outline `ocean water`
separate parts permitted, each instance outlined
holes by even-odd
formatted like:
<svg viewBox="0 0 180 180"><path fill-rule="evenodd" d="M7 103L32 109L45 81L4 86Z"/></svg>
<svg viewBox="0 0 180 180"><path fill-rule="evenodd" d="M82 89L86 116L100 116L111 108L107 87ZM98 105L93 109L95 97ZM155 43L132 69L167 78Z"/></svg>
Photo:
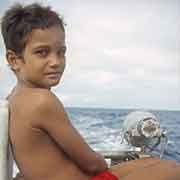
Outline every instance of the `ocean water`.
<svg viewBox="0 0 180 180"><path fill-rule="evenodd" d="M123 145L121 143L122 137L121 130L122 124L127 114L135 110L115 109L102 109L80 108L65 108L73 125L79 130L80 134L84 137L86 141L93 149L106 150L121 150ZM148 111L156 115L160 122L161 127L167 131L168 139L169 139L167 147L163 157L165 159L172 159L176 160L180 163L180 111Z"/></svg>

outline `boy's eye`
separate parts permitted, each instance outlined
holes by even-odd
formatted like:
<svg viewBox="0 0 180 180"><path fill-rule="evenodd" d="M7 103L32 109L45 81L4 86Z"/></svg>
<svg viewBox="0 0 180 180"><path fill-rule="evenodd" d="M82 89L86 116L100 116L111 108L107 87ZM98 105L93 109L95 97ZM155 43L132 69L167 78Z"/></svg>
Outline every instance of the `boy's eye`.
<svg viewBox="0 0 180 180"><path fill-rule="evenodd" d="M48 49L43 49L36 51L36 55L37 54L42 57L46 57L48 54Z"/></svg>
<svg viewBox="0 0 180 180"><path fill-rule="evenodd" d="M63 48L59 49L57 53L58 53L59 56L65 56L66 50L66 48Z"/></svg>

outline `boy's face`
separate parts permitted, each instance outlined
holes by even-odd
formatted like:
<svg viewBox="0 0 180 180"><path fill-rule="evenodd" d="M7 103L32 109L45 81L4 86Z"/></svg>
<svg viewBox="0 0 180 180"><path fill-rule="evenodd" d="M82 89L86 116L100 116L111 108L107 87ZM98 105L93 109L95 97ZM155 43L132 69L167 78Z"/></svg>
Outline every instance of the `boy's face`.
<svg viewBox="0 0 180 180"><path fill-rule="evenodd" d="M25 48L23 52L22 63L20 63L20 69L18 73L18 78L24 83L32 87L48 88L49 89L50 87L58 84L62 75L64 71L65 65L65 54L66 50L65 41L65 34L59 26L54 26L44 29L37 29L33 30L30 36L27 41Z"/></svg>

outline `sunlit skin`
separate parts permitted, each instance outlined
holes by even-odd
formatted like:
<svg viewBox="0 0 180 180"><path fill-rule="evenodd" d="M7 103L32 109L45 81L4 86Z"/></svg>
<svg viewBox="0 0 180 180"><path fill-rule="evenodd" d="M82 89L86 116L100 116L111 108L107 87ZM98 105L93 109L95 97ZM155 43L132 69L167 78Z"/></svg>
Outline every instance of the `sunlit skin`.
<svg viewBox="0 0 180 180"><path fill-rule="evenodd" d="M20 175L15 179L24 180L88 180L99 172L107 170L114 174L121 180L180 180L180 166L173 161L162 161L157 158L146 158L126 163L119 164L108 169L108 168L103 156L93 151L78 132L72 125L68 117L60 100L51 92L51 88L59 83L65 67L65 54L66 50L65 39L65 34L59 26L54 26L44 29L34 29L27 39L26 45L20 57L10 50L7 51L7 60L11 68L14 71L17 78L17 84L11 93L8 98L10 111L9 136L12 147L14 157L20 170ZM75 81L73 85L78 85Z"/></svg>
<svg viewBox="0 0 180 180"><path fill-rule="evenodd" d="M52 27L52 28L44 30L40 29L36 29L32 31L28 38L26 46L21 56L18 57L17 62L18 69L17 70L18 86L21 85L28 87L36 88L45 88L49 89L53 86L57 85L59 82L62 75L64 71L65 65L65 55L66 51L65 38L65 33L59 28L61 27Z"/></svg>

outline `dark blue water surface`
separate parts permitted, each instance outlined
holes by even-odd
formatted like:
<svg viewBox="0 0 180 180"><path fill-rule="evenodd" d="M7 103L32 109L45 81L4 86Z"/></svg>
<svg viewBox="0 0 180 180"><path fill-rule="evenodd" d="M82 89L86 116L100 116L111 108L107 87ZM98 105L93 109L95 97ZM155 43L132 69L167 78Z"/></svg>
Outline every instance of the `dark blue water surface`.
<svg viewBox="0 0 180 180"><path fill-rule="evenodd" d="M118 150L122 146L121 141L121 126L123 121L125 117L128 113L134 110L126 110L102 109L80 108L66 108L69 117L74 125L79 131L86 140L91 147L93 148L105 150L111 150L113 149ZM163 129L167 130L169 141L167 148L164 155L164 159L174 159L180 162L180 111L149 111L156 115L160 122Z"/></svg>

